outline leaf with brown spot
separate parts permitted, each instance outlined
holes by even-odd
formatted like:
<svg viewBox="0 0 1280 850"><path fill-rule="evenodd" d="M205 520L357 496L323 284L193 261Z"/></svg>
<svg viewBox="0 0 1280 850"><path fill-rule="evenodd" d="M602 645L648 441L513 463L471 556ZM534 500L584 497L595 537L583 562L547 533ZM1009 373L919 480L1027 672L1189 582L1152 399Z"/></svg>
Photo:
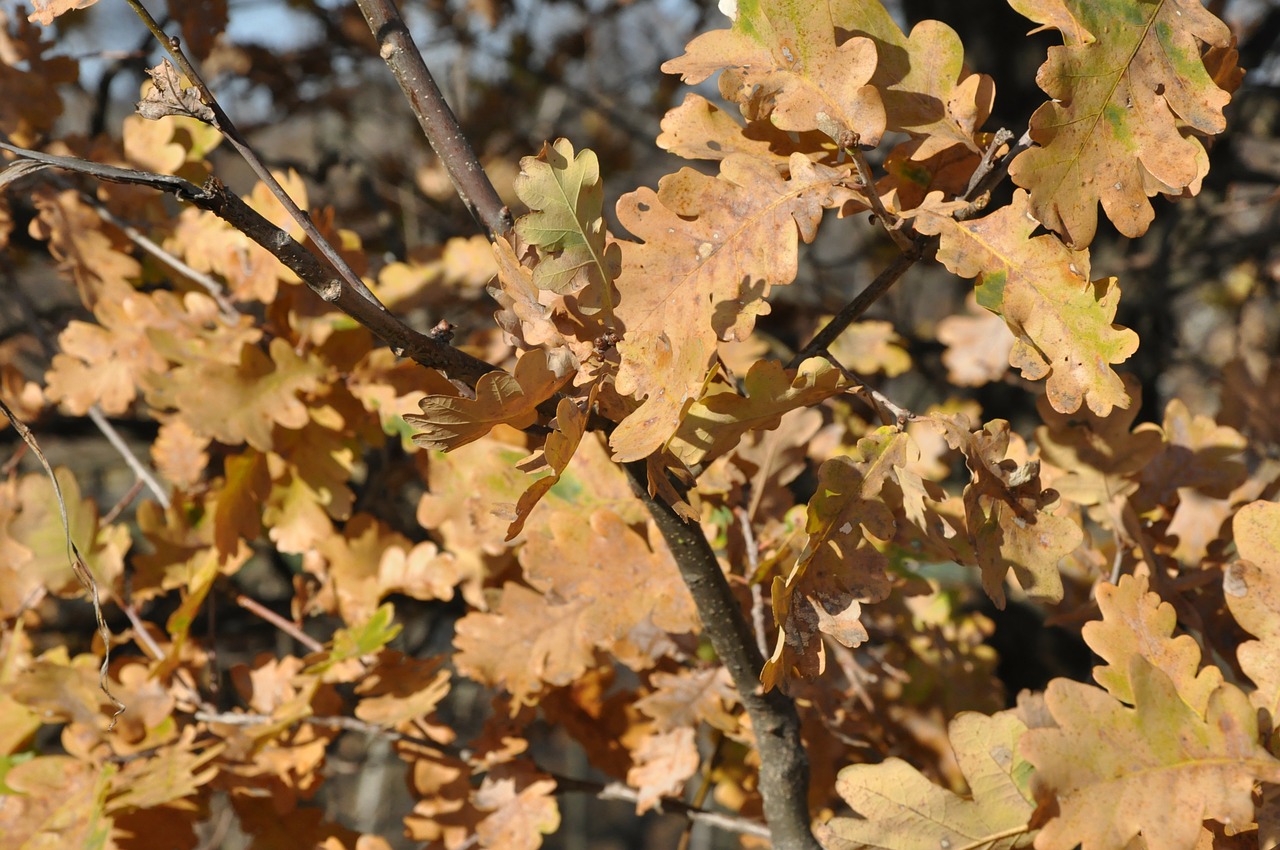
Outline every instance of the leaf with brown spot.
<svg viewBox="0 0 1280 850"><path fill-rule="evenodd" d="M1196 0L1093 2L1089 0L1010 0L1015 11L1062 33L1064 46L1051 48L1036 81L1051 98L1031 117L1030 134L1038 146L1022 152L1010 166L1010 175L1017 184L1030 190L1033 215L1073 247L1082 249L1094 240L1098 203L1119 231L1132 239L1145 233L1155 214L1147 198L1159 193L1177 195L1190 188L1193 194L1209 166L1203 145L1194 135L1213 136L1225 129L1223 109L1231 98L1207 73L1202 55L1203 44L1225 48L1232 38L1228 27Z"/></svg>
<svg viewBox="0 0 1280 850"><path fill-rule="evenodd" d="M1089 281L1088 253L1071 250L1053 235L1031 236L1039 224L1028 212L1028 193L1018 189L1009 205L981 218L960 223L947 216L925 213L917 217L917 228L924 233L941 235L938 259L952 272L964 278L979 277L976 292L978 304L1001 316L1017 338L1009 362L1030 380L1046 379L1047 396L1056 411L1073 414L1085 402L1091 411L1104 416L1114 407L1128 407L1129 401L1120 378L1110 365L1125 361L1137 348L1137 334L1113 323L1120 292L1113 277Z"/></svg>

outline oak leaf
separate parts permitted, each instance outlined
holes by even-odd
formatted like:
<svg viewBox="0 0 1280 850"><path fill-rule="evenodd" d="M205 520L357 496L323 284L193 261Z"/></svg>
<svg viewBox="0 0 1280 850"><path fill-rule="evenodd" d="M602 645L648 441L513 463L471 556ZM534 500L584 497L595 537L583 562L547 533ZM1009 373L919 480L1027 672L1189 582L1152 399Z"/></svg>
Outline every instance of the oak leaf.
<svg viewBox="0 0 1280 850"><path fill-rule="evenodd" d="M587 416L573 400L565 398L559 401L553 429L547 437L543 447L521 462L519 467L530 474L546 471L550 473L534 480L520 497L515 506L515 516L507 530L505 539L509 541L515 538L522 530L529 515L543 497L558 483L569 464L586 430ZM589 411L593 404L588 400L586 407Z"/></svg>
<svg viewBox="0 0 1280 850"><path fill-rule="evenodd" d="M627 782L638 791L636 810L638 815L659 806L663 796L679 796L686 781L695 774L701 761L695 741L695 729L691 727L679 727L645 736L633 752L634 764L627 772Z"/></svg>
<svg viewBox="0 0 1280 850"><path fill-rule="evenodd" d="M1133 684L1129 679L1131 658L1139 656L1167 676L1181 699L1200 715L1204 715L1210 695L1224 682L1221 671L1212 665L1200 670L1201 650L1194 638L1185 634L1173 637L1177 617L1173 606L1161 600L1158 594L1148 591L1148 579L1144 576L1124 575L1118 585L1103 584L1098 587L1096 595L1102 618L1085 624L1081 634L1092 650L1106 663L1093 668L1093 678L1114 697L1127 704L1134 704Z"/></svg>
<svg viewBox="0 0 1280 850"><path fill-rule="evenodd" d="M192 359L173 368L167 391L154 393L150 400L155 404L172 404L196 430L229 445L247 444L261 451L269 451L273 444L272 428L301 429L311 420L308 409L298 395L317 391L330 373L330 368L313 355L300 356L285 339L271 339L268 355L255 346L246 345L239 350L239 363L227 364L211 359Z"/></svg>
<svg viewBox="0 0 1280 850"><path fill-rule="evenodd" d="M907 762L895 757L875 765L853 765L840 770L835 789L862 818L833 818L829 823L830 831L841 840L867 847L888 850L935 850L946 847L979 850L1012 850L1030 845L1036 831L1029 825L1034 808L1028 789L1031 767L1017 752L1017 742L1027 729L1011 710L991 716L962 711L949 723L949 739L972 798L967 799L931 782Z"/></svg>
<svg viewBox="0 0 1280 850"><path fill-rule="evenodd" d="M978 304L1002 316L1017 340L1009 360L1029 380L1047 379L1047 396L1056 411L1072 414L1085 402L1094 413L1104 417L1114 406L1125 407L1130 403L1120 378L1109 365L1125 361L1137 348L1137 334L1113 323L1120 291L1111 277L1089 282L1087 253L1071 250L1053 235L1032 236L1038 222L1028 214L1028 193L1017 189L1010 204L982 218L961 222L943 215L923 214L917 218L917 230L941 236L938 259L952 272L964 278L980 277L976 290Z"/></svg>
<svg viewBox="0 0 1280 850"><path fill-rule="evenodd" d="M910 34L905 36L883 3L841 0L833 12L833 22L843 29L869 38L876 44L879 60L871 83L880 91L889 129L910 133L922 143L913 147L912 159L925 161L944 149L958 144L973 152L980 150L976 134L991 112L995 91L990 76L972 73L965 67L962 43L957 33L941 21L925 20L915 25Z"/></svg>
<svg viewBox="0 0 1280 850"><path fill-rule="evenodd" d="M903 340L894 329L892 323L883 321L860 321L852 324L833 341L828 349L831 356L843 367L860 376L882 373L888 377L895 377L908 371L911 366L911 357L903 346Z"/></svg>
<svg viewBox="0 0 1280 850"><path fill-rule="evenodd" d="M661 122L661 132L656 141L657 146L686 159L722 160L734 154L743 154L772 161L781 172L789 167L790 153L798 151L820 159L827 155L830 143L824 135L814 132L796 135L801 141L793 141L792 135L781 130L768 121L754 121L744 127L728 113L698 94L688 93L681 104L667 112Z"/></svg>
<svg viewBox="0 0 1280 850"><path fill-rule="evenodd" d="M560 814L555 795L556 781L526 770L507 768L489 772L473 795L473 803L478 810L489 813L477 824L475 831L480 846L497 850L535 850L542 845L542 836L555 832L560 826Z"/></svg>
<svg viewBox="0 0 1280 850"><path fill-rule="evenodd" d="M1002 318L997 314L980 309L971 293L966 299L965 313L947 316L938 323L936 332L938 341L947 347L941 359L946 368L948 381L959 386L977 387L999 380L1008 372L1014 339Z"/></svg>
<svg viewBox="0 0 1280 850"><path fill-rule="evenodd" d="M806 523L807 541L786 578L775 576L772 587L773 612L779 630L774 652L764 665L760 678L767 691L795 676L812 677L826 669L826 651L821 635L827 634L846 646L857 647L869 636L860 620L861 604L881 601L889 595L888 559L868 540L867 533L882 541L892 539L895 529L893 516L878 496L892 464L859 458L839 457L826 461L819 470L817 492L809 504Z"/></svg>
<svg viewBox="0 0 1280 850"><path fill-rule="evenodd" d="M999 609L1005 608L1004 582L1010 568L1027 595L1053 602L1062 600L1063 587L1057 563L1079 545L1084 535L1077 520L1054 512L1059 494L1041 486L1039 459L1028 458L1024 441L1010 431L1006 420L992 420L979 431L971 432L946 416L934 415L931 420L942 427L949 443L963 452L972 477L963 494L966 529L982 574L983 589Z"/></svg>
<svg viewBox="0 0 1280 850"><path fill-rule="evenodd" d="M598 160L594 152L584 149L575 156L572 143L560 138L552 145L545 145L537 157L526 157L521 160L521 172L515 183L516 194L533 210L516 221L515 232L529 244L538 247L542 255L533 270L533 284L540 289L548 289L559 294L572 294L590 288L590 294L579 295L582 300L601 304L607 317L612 311L612 283L620 269L619 247L615 244L606 244L607 234L602 216L603 192Z"/></svg>
<svg viewBox="0 0 1280 850"><path fill-rule="evenodd" d="M513 374L494 372L482 375L475 387L476 399L467 399L456 396L429 395L419 403L423 414L405 416L406 422L421 430L413 436L414 443L425 448L448 451L478 440L500 423L523 429L537 421L537 406L552 396L571 377L569 372L558 374L546 351L534 350L525 353L520 359Z"/></svg>
<svg viewBox="0 0 1280 850"><path fill-rule="evenodd" d="M733 731L739 724L729 709L739 701L727 670L720 665L701 669L683 669L676 673L655 672L650 678L651 691L636 701L636 707L654 720L658 731L685 727L694 728L702 721L722 731Z"/></svg>
<svg viewBox="0 0 1280 850"><path fill-rule="evenodd" d="M103 288L111 282L124 284L141 276L141 264L129 254L127 244L113 231L109 231L96 210L80 198L79 193L71 189L60 191L43 184L32 191L31 200L39 214L31 220L28 230L33 238L47 242L49 252L58 263L58 269L73 278L83 304L92 308L104 296Z"/></svg>
<svg viewBox="0 0 1280 850"><path fill-rule="evenodd" d="M1240 559L1229 566L1223 575L1223 589L1226 603L1237 623L1257 639L1243 642L1236 649L1240 667L1256 686L1250 697L1256 706L1269 712L1273 728L1280 725L1280 615L1280 517L1280 503L1259 501L1243 506L1236 514L1232 524Z"/></svg>
<svg viewBox="0 0 1280 850"><path fill-rule="evenodd" d="M361 698L355 709L356 718L392 729L404 723L416 722L431 730L434 738L444 745L453 740L452 729L429 722L430 717L450 691L450 672L442 669L442 658L416 659L390 649L380 653L376 663L356 686L356 692Z"/></svg>
<svg viewBox="0 0 1280 850"><path fill-rule="evenodd" d="M686 83L699 83L723 68L719 92L728 101L738 104L748 121L768 120L783 131L820 130L843 145L877 145L885 129L885 110L878 91L869 84L877 65L876 45L864 36L837 41L837 26L848 25L839 15L845 4L760 2L739 7L732 29L703 33L688 44L684 55L663 64L664 73L679 73Z"/></svg>
<svg viewBox="0 0 1280 850"><path fill-rule="evenodd" d="M494 613L470 613L457 624L456 663L460 672L487 684L504 686L516 702L527 701L546 684L567 686L596 663L596 650L608 651L633 667L651 667L654 657L674 648L666 634L697 631L697 616L668 549L659 542L655 547L611 510L596 509L585 524L577 511L563 510L551 516L548 529L529 535L519 556L532 589L508 582Z"/></svg>
<svg viewBox="0 0 1280 850"><path fill-rule="evenodd" d="M1076 249L1089 245L1095 236L1098 203L1120 232L1131 238L1143 235L1155 214L1147 198L1161 192L1177 196L1189 187L1194 194L1209 165L1202 143L1192 134L1215 135L1225 128L1223 109L1231 97L1209 76L1201 56L1202 44L1225 48L1232 38L1227 26L1196 0L1149 3L1132 0L1107 5L1078 0L1010 0L1016 11L1062 34L1064 45L1052 48L1037 75L1037 83L1053 99L1036 110L1030 122L1031 138L1040 145L1021 153L1010 166L1010 175L1017 184L1030 190L1034 216Z"/></svg>
<svg viewBox="0 0 1280 850"><path fill-rule="evenodd" d="M783 415L796 408L812 406L845 390L847 383L840 372L824 357L806 359L796 370L785 370L778 362L762 360L754 364L743 379L743 395L730 385L721 384L711 389L688 409L668 446L671 453L688 467L707 464L734 448L746 432L756 430L768 431L777 428Z"/></svg>
<svg viewBox="0 0 1280 850"><path fill-rule="evenodd" d="M840 205L853 194L840 186L848 172L814 164L799 154L792 154L788 179L764 161L736 155L726 158L716 179L687 168L661 180L657 193L645 187L622 198L617 206L620 223L644 242L623 244L623 270L616 283L620 296L615 315L625 329L617 348L621 358L616 384L619 392L645 401L616 428L610 440L618 461L642 459L664 444L675 431L687 406L699 397L713 361L717 340L746 339L758 314L769 312L766 297L773 286L789 284L797 274L797 237L812 241L825 206Z"/></svg>
<svg viewBox="0 0 1280 850"><path fill-rule="evenodd" d="M1122 850L1140 835L1149 850L1192 850L1205 819L1240 827L1254 821L1253 789L1256 781L1280 782L1280 763L1259 744L1256 711L1242 691L1227 682L1210 694L1203 714L1186 703L1169 677L1140 654L1130 657L1127 678L1132 688L1132 706L1125 705L1100 688L1064 679L1052 680L1044 698L1057 727L1031 729L1022 736L1018 749L1036 769L1033 784L1038 800L1056 802L1057 812L1036 837L1036 850Z"/></svg>
<svg viewBox="0 0 1280 850"><path fill-rule="evenodd" d="M1045 464L1063 472L1054 478L1054 487L1068 500L1084 506L1107 504L1113 497L1132 495L1138 488L1137 476L1144 467L1161 453L1163 440L1159 427L1146 423L1133 426L1142 402L1141 387L1134 376L1126 374L1122 377L1125 393L1132 401L1126 408L1113 408L1104 416L1085 409L1069 415L1064 411L1055 411L1046 399L1036 401L1044 425L1036 429L1035 437Z"/></svg>

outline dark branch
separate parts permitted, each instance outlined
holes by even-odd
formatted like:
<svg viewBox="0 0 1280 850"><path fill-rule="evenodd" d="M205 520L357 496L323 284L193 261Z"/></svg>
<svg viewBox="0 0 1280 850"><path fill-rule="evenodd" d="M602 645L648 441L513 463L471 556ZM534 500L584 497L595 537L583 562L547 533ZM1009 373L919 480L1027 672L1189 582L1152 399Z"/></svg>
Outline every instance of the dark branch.
<svg viewBox="0 0 1280 850"><path fill-rule="evenodd" d="M778 689L763 693L758 676L764 662L751 627L700 527L684 522L667 503L648 495L646 465L640 461L624 465L634 490L649 511L668 546L697 607L703 629L732 678L751 721L760 755L760 788L765 816L776 850L821 850L811 831L808 805L809 761L800 736L800 722L793 701Z"/></svg>
<svg viewBox="0 0 1280 850"><path fill-rule="evenodd" d="M491 365L411 328L351 287L345 279L337 276L312 253L250 207L213 177L202 188L181 178L106 165L75 158L56 156L26 149L0 142L0 147L24 158L81 173L106 181L146 186L168 192L220 217L264 248L300 277L313 292L349 315L391 346L398 353L428 367L442 370L452 379L474 386L481 375L498 370Z"/></svg>

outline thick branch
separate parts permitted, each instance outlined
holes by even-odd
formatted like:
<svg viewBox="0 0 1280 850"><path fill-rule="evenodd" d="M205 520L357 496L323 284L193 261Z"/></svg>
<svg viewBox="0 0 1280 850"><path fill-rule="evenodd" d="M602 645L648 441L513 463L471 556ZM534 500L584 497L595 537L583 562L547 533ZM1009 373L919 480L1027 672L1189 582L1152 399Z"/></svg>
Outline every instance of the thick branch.
<svg viewBox="0 0 1280 850"><path fill-rule="evenodd" d="M440 158L459 196L473 216L486 230L490 238L506 235L513 225L511 212L502 202L431 74L393 0L356 0L378 44L380 55L392 70L422 129L433 149Z"/></svg>
<svg viewBox="0 0 1280 850"><path fill-rule="evenodd" d="M684 522L668 504L648 495L646 467L642 461L624 465L637 495L643 501L669 548L697 607L703 629L732 678L750 718L761 760L759 783L765 816L776 850L821 850L811 831L808 804L809 771L808 758L800 737L800 722L793 701L778 689L763 692L757 677L765 661L756 644L754 633L729 585L712 550L700 528Z"/></svg>

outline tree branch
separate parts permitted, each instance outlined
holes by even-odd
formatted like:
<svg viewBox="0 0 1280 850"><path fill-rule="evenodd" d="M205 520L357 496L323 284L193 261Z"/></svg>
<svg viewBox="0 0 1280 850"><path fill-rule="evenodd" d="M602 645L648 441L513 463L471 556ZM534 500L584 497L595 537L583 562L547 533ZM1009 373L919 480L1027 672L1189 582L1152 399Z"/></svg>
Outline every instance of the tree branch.
<svg viewBox="0 0 1280 850"><path fill-rule="evenodd" d="M139 0L125 0L170 55L195 87L201 102L207 108L191 114L218 130L235 149L291 216L347 285L383 313L386 309L315 226L308 213L300 209L253 150L217 100L194 65L181 49L180 40L176 37L168 36Z"/></svg>
<svg viewBox="0 0 1280 850"><path fill-rule="evenodd" d="M800 737L800 721L793 701L777 688L764 693L757 678L765 661L755 642L755 636L703 532L698 526L685 523L667 503L648 494L646 465L642 460L624 465L635 492L649 512L670 549L684 581L694 600L706 635L731 676L750 719L760 756L759 782L765 818L776 850L821 850L811 831L808 807L809 768L807 755Z"/></svg>
<svg viewBox="0 0 1280 850"><path fill-rule="evenodd" d="M82 173L107 181L145 186L168 192L220 217L265 249L301 278L312 291L349 315L391 346L399 354L409 357L422 365L443 371L451 378L473 387L481 375L498 370L495 366L471 356L427 335L417 332L378 304L367 299L340 277L336 277L316 256L250 207L215 178L210 178L202 188L177 177L105 165L76 158L51 155L0 142L0 147L26 159Z"/></svg>
<svg viewBox="0 0 1280 850"><path fill-rule="evenodd" d="M788 362L786 368L795 369L806 359L819 355L829 347L849 325L856 321L881 297L919 260L936 250L939 241L938 237L919 234L908 241L899 257L822 328L808 344ZM1004 176L1011 160L1031 144L1029 133L1025 133L1013 147L997 161L996 154L1013 136L1007 129L997 131L975 170L961 199L970 201L969 205L954 215L957 220L965 220L974 216L984 208L987 194ZM899 246L903 245L901 232L890 230ZM860 166L859 175L864 182L868 179ZM868 186L869 197L874 196L874 187Z"/></svg>
<svg viewBox="0 0 1280 850"><path fill-rule="evenodd" d="M431 146L443 164L459 196L478 223L485 229L491 239L506 235L513 226L511 210L503 204L430 72L393 0L356 0L378 44L379 54L391 69Z"/></svg>

